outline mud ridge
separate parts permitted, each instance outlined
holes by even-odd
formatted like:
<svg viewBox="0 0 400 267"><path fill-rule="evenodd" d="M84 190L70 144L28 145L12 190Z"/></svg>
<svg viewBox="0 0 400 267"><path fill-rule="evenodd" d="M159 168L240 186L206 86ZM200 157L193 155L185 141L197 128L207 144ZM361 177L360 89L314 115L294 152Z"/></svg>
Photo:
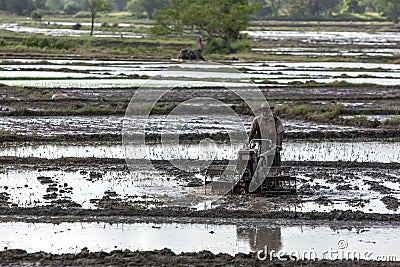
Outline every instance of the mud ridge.
<svg viewBox="0 0 400 267"><path fill-rule="evenodd" d="M333 221L361 221L400 222L400 215L396 214L365 213L358 211L342 211L336 210L329 212L305 212L283 211L271 211L261 212L246 210L230 210L220 207L213 209L197 211L187 208L166 208L144 209L137 208L115 209L86 209L72 208L66 209L58 207L45 206L41 207L25 208L18 207L8 208L4 207L0 207L0 216L75 216L77 221L85 220L83 221L91 220L98 221L98 217L120 216L122 223L125 217L149 217L162 218L177 217L200 218L222 218L240 219L244 218L261 219L274 219L322 221L326 220Z"/></svg>
<svg viewBox="0 0 400 267"><path fill-rule="evenodd" d="M284 261L276 259L263 261L257 260L257 254L253 252L248 254L244 253L238 253L234 256L224 253L215 254L209 251L205 250L197 252L186 252L178 254L174 253L171 249L165 248L161 250L145 251L116 250L109 252L90 252L87 248L83 248L79 253L57 254L53 254L44 252L28 253L24 250L18 249L7 250L0 252L0 260L4 266L26 265L57 266L161 266L263 266L359 266L398 266L398 263L390 262L374 262L362 260L357 261L345 260L330 261L324 260L313 261L315 260ZM285 259L289 259L288 255Z"/></svg>

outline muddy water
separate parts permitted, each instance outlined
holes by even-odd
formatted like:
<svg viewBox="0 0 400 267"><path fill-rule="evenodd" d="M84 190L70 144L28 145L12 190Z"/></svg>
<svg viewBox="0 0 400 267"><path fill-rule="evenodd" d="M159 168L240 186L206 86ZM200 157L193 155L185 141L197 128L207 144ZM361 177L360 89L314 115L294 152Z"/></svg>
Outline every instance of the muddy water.
<svg viewBox="0 0 400 267"><path fill-rule="evenodd" d="M400 118L400 115L366 115L367 120L373 121L376 120L380 122L383 122L388 119L395 118ZM356 117L358 117L354 115L351 115L347 116L342 116L342 118L347 119L351 119Z"/></svg>
<svg viewBox="0 0 400 267"><path fill-rule="evenodd" d="M377 49L355 49L353 50L334 47L330 48L327 47L323 49L322 53L320 48L306 47L279 47L277 48L253 48L252 51L257 52L261 52L266 54L283 55L289 55L305 57L311 57L332 56L351 57L358 58L363 56L374 57L391 57L400 54L400 49L385 48Z"/></svg>
<svg viewBox="0 0 400 267"><path fill-rule="evenodd" d="M80 73L73 73L59 72L53 71L55 72L35 71L0 71L0 76L4 79L10 78L14 79L19 78L58 78L62 79L67 78L79 79L84 78L102 78L111 77L111 75L92 74Z"/></svg>
<svg viewBox="0 0 400 267"><path fill-rule="evenodd" d="M123 159L128 151L131 158L136 159L146 158L156 160L188 159L195 160L211 160L236 159L236 154L242 145L235 145L219 144L207 142L196 144L168 145L170 144L139 146L141 145L124 146L120 144L93 145L81 144L37 144L39 145L26 144L22 145L4 144L0 148L0 156L29 157L34 157L51 159L67 157L75 157L78 155L83 158L87 157L104 158L118 158ZM286 142L282 154L282 160L287 161L338 161L361 162L381 162L385 163L396 162L400 162L400 143L396 142ZM134 153L131 151L138 151Z"/></svg>
<svg viewBox="0 0 400 267"><path fill-rule="evenodd" d="M49 167L44 166L25 168L18 166L9 166L0 173L0 193L8 196L7 203L1 203L7 206L12 204L21 207L35 207L44 205L61 206L72 203L78 204L83 208L101 208L105 206L97 206L98 201L105 196L110 196L109 202L114 199L121 205L131 205L135 203L149 207L144 202L154 200L161 201L166 205L181 205L184 200L192 207L196 209L202 209L216 207L209 205L203 184L204 176L197 172L189 173L186 169L178 170L174 167L160 169L158 165L136 165L131 167L129 172L120 166L104 167L93 164L88 166L70 167ZM258 197L248 199L240 207L261 212L266 211L329 212L335 210L343 210L361 211L366 213L399 214L400 209L386 206L382 201L382 197L389 196L396 199L400 199L400 186L398 182L400 175L399 170L346 168L342 169L334 168L306 168L296 167L294 174L297 178L298 195L292 197L281 199ZM222 205L237 207L237 203L228 198L224 200ZM186 185L191 182L196 182L196 187L190 187ZM163 204L152 203L159 206Z"/></svg>
<svg viewBox="0 0 400 267"><path fill-rule="evenodd" d="M61 29L39 28L34 27L20 26L16 23L11 24L4 24L0 25L0 29L2 29L13 32L28 33L32 33L48 35L55 36L88 36L91 32L88 30L83 30ZM131 32L123 32L101 31L93 31L93 35L97 37L108 37L108 38L112 37L135 38L143 38L147 36L144 34L135 34Z"/></svg>
<svg viewBox="0 0 400 267"><path fill-rule="evenodd" d="M382 46L389 47L400 41L400 34L396 32L381 32L377 33L357 32L309 32L287 31L244 31L256 40L272 40L276 41L299 40L300 42L313 44L316 43L322 44L343 45L347 44L368 46L367 45L373 46L377 45Z"/></svg>
<svg viewBox="0 0 400 267"><path fill-rule="evenodd" d="M369 83L383 85L399 85L399 65L391 64L380 64L344 62L340 64L332 62L316 63L292 63L284 62L254 63L234 63L226 65L227 69L223 70L217 67L222 65L213 65L209 63L193 64L181 64L166 62L162 63L156 62L138 62L128 61L124 62L104 61L49 61L45 64L33 64L34 60L26 60L27 65L19 64L25 60L20 60L7 60L0 66L3 70L0 76L4 78L0 82L12 86L46 87L61 88L95 88L106 87L113 88L118 87L141 86L145 80L115 79L111 81L107 78L114 78L119 75L145 75L159 78L151 81L151 86L177 86L187 79L201 79L205 81L204 86L234 86L243 85L239 79L252 79L256 80L275 79L281 84L286 84L293 81L293 79L304 82L312 79L321 82L332 82L332 77L352 83ZM230 69L246 67L248 71L239 75ZM353 71L332 71L333 68L353 68ZM231 81L208 82L207 79L215 79L217 78ZM368 72L372 68L380 68L381 72ZM91 80L87 77L101 77L101 80ZM68 69L72 72L80 71L86 73L68 73ZM15 80L15 77L24 78L24 80ZM44 78L47 80L37 80L37 78ZM63 78L63 80L53 80L56 78ZM341 77L344 73L348 77ZM30 76L36 80L29 80ZM361 75L365 77L358 78Z"/></svg>
<svg viewBox="0 0 400 267"><path fill-rule="evenodd" d="M2 68L11 70L16 68L20 69L27 68L52 68L56 69L61 68L72 68L78 70L86 70L90 71L97 70L115 70L115 68L135 70L163 70L170 67L174 67L184 65L179 63L160 61L161 62L147 61L120 61L88 60L53 60L55 59L45 60L46 64L44 64L42 59L27 59L20 58L16 59L2 59L0 62L8 64L1 64ZM369 69L380 69L388 71L399 71L400 67L398 64L347 62L285 62L281 61L257 62L239 62L234 61L230 62L226 62L226 65L235 68L247 67L251 70L264 71L270 71L290 69L304 69L317 71L320 70L329 70L337 68L368 70ZM202 67L210 68L214 65L206 64L195 64L197 68ZM184 66L190 65L189 63ZM34 64L33 66L28 64Z"/></svg>
<svg viewBox="0 0 400 267"><path fill-rule="evenodd" d="M152 223L113 224L103 223L62 223L58 224L42 223L7 222L0 223L1 249L21 248L31 252L42 251L56 253L76 253L86 246L91 251L110 251L115 249L146 250L169 248L176 253L208 250L214 253L228 253L233 255L239 252L245 253L262 250L267 246L268 251L273 250L288 254L295 251L304 257L323 258L323 250L331 250L342 252L359 252L355 257L360 258L365 258L365 252L371 252L369 260L377 259L378 256L387 256L394 260L400 260L400 254L396 245L399 241L400 227L390 225L383 227L350 225L338 228L327 225L287 225L269 221L255 223L243 223L223 225L214 224ZM331 259L342 259L336 254L324 257L339 257ZM306 254L311 251L316 254Z"/></svg>
<svg viewBox="0 0 400 267"><path fill-rule="evenodd" d="M68 116L12 117L2 116L2 123L0 126L0 131L13 132L23 135L30 135L34 133L37 135L44 136L64 134L73 135L83 134L87 135L96 134L114 134L119 135L123 126L124 116L76 116L72 117ZM167 124L169 133L178 134L200 134L207 133L211 134L223 131L238 131L243 130L240 124L230 120L228 116L220 116L216 115L210 116L186 115L171 116L166 117L160 116L153 116L151 119L139 116L130 118L126 125L131 133L141 133L143 130L140 126L148 122L150 126L147 132L152 133L163 133ZM283 121L285 128L285 133L305 133L318 132L347 132L359 130L360 128L345 126L323 124L293 120ZM249 129L253 118L248 116L238 116L246 129ZM361 103L358 105L366 105L366 103Z"/></svg>
<svg viewBox="0 0 400 267"><path fill-rule="evenodd" d="M185 85L182 81L174 80L159 80L137 79L75 79L53 80L0 80L0 83L10 86L18 86L40 88L106 88L118 88L135 87L139 87L144 85L154 87L169 87L173 88ZM229 87L242 87L247 83L233 82L203 82L195 84L191 81L191 86L216 87L216 86Z"/></svg>
<svg viewBox="0 0 400 267"><path fill-rule="evenodd" d="M113 197L118 197L121 201L142 201L143 191L142 189L134 185L136 179L147 177L163 177L163 179L174 180L170 183L177 186L177 181L175 181L173 176L153 170L142 170L135 172L104 170L94 166L90 168L79 168L79 170L45 170L9 169L3 170L0 174L0 191L5 192L9 194L9 202L20 207L32 207L46 205L56 205L56 200L62 200L79 204L83 208L96 208L95 201L90 200L100 199L111 191Z"/></svg>

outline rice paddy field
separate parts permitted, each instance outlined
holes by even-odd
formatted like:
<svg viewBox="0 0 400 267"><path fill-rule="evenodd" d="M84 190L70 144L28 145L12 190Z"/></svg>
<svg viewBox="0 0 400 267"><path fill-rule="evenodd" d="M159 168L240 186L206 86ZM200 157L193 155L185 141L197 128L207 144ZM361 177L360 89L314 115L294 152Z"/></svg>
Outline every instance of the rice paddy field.
<svg viewBox="0 0 400 267"><path fill-rule="evenodd" d="M397 246L400 234L400 33L389 25L368 25L368 30L360 30L359 25L341 30L333 25L305 25L301 30L297 26L253 25L246 33L254 45L249 53L226 56L205 54L206 61L181 61L177 59L179 50L191 45L191 38L156 41L142 29L149 26L121 23L117 28L98 28L91 42L104 45L104 51L75 49L65 50L0 47L0 266L34 265L195 266L327 266L397 266L400 256ZM213 165L231 166L235 164L238 150L243 147L256 109L264 98L281 119L285 129L282 156L283 165L291 169L296 180L296 194L267 196L254 194L238 195L227 193L219 196L208 193L205 181L207 169ZM25 20L2 22L0 39L7 43L26 38L67 38L73 43L88 34L85 23L82 30L71 30L72 22L58 20L34 23ZM112 51L110 44L120 48Z"/></svg>

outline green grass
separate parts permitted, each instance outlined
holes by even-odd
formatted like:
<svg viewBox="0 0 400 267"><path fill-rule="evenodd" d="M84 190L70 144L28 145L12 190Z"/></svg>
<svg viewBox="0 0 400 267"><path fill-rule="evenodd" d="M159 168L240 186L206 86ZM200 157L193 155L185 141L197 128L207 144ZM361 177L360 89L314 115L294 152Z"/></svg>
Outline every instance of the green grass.
<svg viewBox="0 0 400 267"><path fill-rule="evenodd" d="M343 105L325 105L319 108L317 108L305 105L289 106L286 104L277 107L275 113L284 118L297 119L303 119L312 121L323 122L328 122L333 120L339 117Z"/></svg>
<svg viewBox="0 0 400 267"><path fill-rule="evenodd" d="M72 107L56 109L49 110L37 111L31 110L27 108L18 108L14 111L2 114L6 116L60 116L68 116L85 115L89 116L96 115L109 115L124 114L127 106L95 106L87 105L80 108L72 108Z"/></svg>
<svg viewBox="0 0 400 267"><path fill-rule="evenodd" d="M52 37L32 34L24 37L28 34L11 32L0 30L0 48L9 52L43 54L51 50L51 57L66 56L66 49L71 54L78 54L84 57L124 57L137 58L150 57L167 59L172 57L176 58L179 49L196 49L196 34L177 34L159 37L151 36L141 39L134 39L117 37L107 38L99 38L86 36ZM256 47L263 48L263 45L245 38L233 44L239 53L231 54L224 54L207 52L207 41L204 56L211 60L227 60L238 59L250 61L266 61L311 62L331 61L336 62L362 62L363 59L336 57L300 57L292 55L272 55L257 53L250 51L250 47ZM153 21L136 19L127 12L121 12L100 15L95 21L103 26L94 29L120 32L131 32L139 34L146 33ZM71 28L71 26L56 25L50 22L65 22L79 23L90 22L90 18L75 18L71 16L43 16L42 22L37 22L21 17L1 14L0 22L27 21L26 26L53 28ZM306 27L311 27L316 30L325 30L335 27L339 30L346 31L353 30L362 31L371 26L370 22L352 22L353 28L342 28L349 22L323 22L309 21L295 23L301 31ZM297 30L292 21L252 21L252 25L259 25L276 30L275 26L281 27L282 25L289 30ZM376 62L395 63L400 61L399 57L390 58L373 58L367 60L370 62ZM373 30L385 29L395 27L391 24L384 22L373 22ZM127 27L116 26L120 23L128 23L133 26ZM83 26L82 29L88 30L90 26ZM51 24L42 23L47 21Z"/></svg>
<svg viewBox="0 0 400 267"><path fill-rule="evenodd" d="M388 126L396 126L400 125L400 118L398 117L392 117L390 118L389 118L383 121L383 125Z"/></svg>
<svg viewBox="0 0 400 267"><path fill-rule="evenodd" d="M344 121L348 123L356 123L368 121L368 119L366 115L357 115L359 116L355 116L351 118L345 118Z"/></svg>

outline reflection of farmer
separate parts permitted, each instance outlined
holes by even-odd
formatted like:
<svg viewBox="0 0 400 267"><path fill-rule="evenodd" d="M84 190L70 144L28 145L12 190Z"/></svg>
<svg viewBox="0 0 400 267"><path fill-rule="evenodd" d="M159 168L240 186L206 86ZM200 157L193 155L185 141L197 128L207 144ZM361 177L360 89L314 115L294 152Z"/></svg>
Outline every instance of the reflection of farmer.
<svg viewBox="0 0 400 267"><path fill-rule="evenodd" d="M198 43L199 47L198 52L198 59L205 60L202 54L204 48L204 44L201 37L200 36Z"/></svg>
<svg viewBox="0 0 400 267"><path fill-rule="evenodd" d="M280 251L282 245L281 238L281 228L277 226L267 226L259 225L261 226L243 227L238 227L236 231L237 231L237 235L238 239L248 240L251 250L256 252L256 251L265 249L265 245L270 250Z"/></svg>
<svg viewBox="0 0 400 267"><path fill-rule="evenodd" d="M282 145L284 128L282 123L280 119L272 113L273 107L269 108L268 106L263 104L261 108L261 114L255 117L253 121L250 129L249 138L249 143L253 139L270 139L274 138L275 133L276 135L276 147L275 154L272 166L281 166L281 161L280 152L282 149Z"/></svg>

